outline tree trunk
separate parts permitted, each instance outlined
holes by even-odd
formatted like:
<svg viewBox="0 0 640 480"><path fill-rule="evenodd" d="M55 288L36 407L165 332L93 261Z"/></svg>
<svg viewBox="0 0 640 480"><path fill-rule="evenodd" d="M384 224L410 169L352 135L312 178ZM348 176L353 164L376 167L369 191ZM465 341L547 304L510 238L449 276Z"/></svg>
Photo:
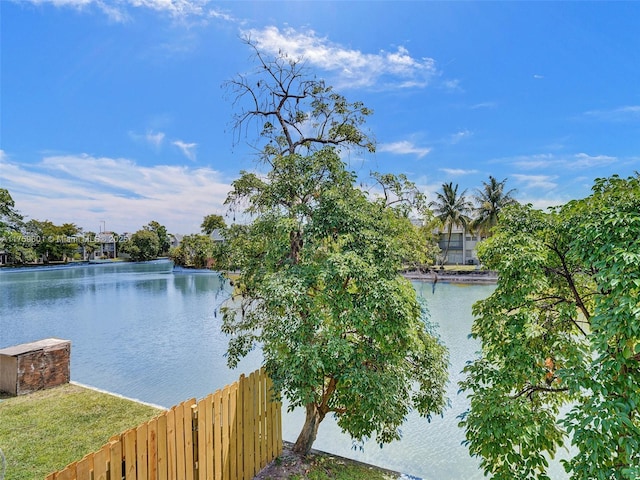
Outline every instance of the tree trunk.
<svg viewBox="0 0 640 480"><path fill-rule="evenodd" d="M306 417L304 425L299 435L293 448L293 451L299 455L305 456L309 453L316 438L319 425L325 417L325 414L321 412L315 403L310 403L306 405Z"/></svg>

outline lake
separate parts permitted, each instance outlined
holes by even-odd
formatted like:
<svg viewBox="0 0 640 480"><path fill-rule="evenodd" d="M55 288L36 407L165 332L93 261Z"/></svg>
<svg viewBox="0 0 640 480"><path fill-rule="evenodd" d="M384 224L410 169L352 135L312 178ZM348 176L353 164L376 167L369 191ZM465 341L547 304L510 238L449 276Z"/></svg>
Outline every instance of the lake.
<svg viewBox="0 0 640 480"><path fill-rule="evenodd" d="M72 340L71 373L72 380L133 398L167 407L192 397L201 398L259 367L262 353L254 351L234 370L227 368L225 357L227 338L220 332L221 316L217 310L230 294L230 285L219 274L206 271L173 270L169 262L130 263L0 270L0 348L50 337ZM484 479L478 468L478 459L471 459L461 443L464 438L456 417L467 408L467 400L457 393L461 370L479 346L468 338L472 321L471 304L491 294L495 286L438 283L434 293L430 283L413 282L416 290L426 298L432 322L439 325L439 334L450 350L451 380L448 390L451 406L444 415L429 422L412 414L403 428L403 440L380 448L373 442L366 444L363 450L353 448L352 440L341 432L331 418L321 424L315 448L431 480ZM303 421L303 413L299 411L284 415L283 432L285 440L294 441Z"/></svg>

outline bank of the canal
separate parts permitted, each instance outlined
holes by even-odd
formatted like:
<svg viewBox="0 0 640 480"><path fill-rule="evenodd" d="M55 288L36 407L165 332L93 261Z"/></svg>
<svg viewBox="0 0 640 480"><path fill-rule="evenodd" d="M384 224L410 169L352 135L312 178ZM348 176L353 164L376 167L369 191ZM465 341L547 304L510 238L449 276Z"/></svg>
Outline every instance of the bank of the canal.
<svg viewBox="0 0 640 480"><path fill-rule="evenodd" d="M236 370L227 368L225 355L228 339L220 332L221 318L219 307L232 291L228 282L216 273L197 271L173 271L158 264L113 264L18 271L0 270L0 311L11 313L0 315L0 348L50 337L71 339L71 380L165 407L177 404L188 398L200 398L236 380L240 374L254 371L262 362L260 351L254 349ZM467 400L458 394L457 382L461 379L461 370L479 346L469 337L472 322L471 305L476 301L487 297L495 287L490 285L451 283L440 279L434 291L432 284L422 279L413 281L415 289L426 301L430 314L429 319L450 351L450 383L447 393L452 403L443 416L427 420L411 413L402 429L402 440L379 448L375 442L356 444L340 430L333 418L327 418L322 424L314 447L321 451L431 480L483 479L477 459L471 458L463 445L464 435L458 427L457 416L467 408ZM303 412L294 411L284 416L283 438L295 441L304 420Z"/></svg>

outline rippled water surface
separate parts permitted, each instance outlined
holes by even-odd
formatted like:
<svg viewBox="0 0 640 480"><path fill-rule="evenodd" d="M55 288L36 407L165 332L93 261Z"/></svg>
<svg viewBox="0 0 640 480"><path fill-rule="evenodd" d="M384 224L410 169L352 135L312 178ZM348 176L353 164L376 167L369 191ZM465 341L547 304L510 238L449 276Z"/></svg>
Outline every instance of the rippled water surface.
<svg viewBox="0 0 640 480"><path fill-rule="evenodd" d="M172 270L170 263L160 261L142 264L110 264L0 271L0 348L50 337L72 340L71 376L73 380L134 398L168 407L191 397L200 398L258 367L261 359L260 352L253 352L234 370L227 369L224 356L228 340L220 332L221 317L215 312L231 291L228 284L216 273ZM459 285L439 283L433 294L431 284L415 282L416 290L427 299L432 322L439 324L439 334L450 350L451 380L448 391L452 405L442 418L434 418L431 423L412 415L403 429L403 439L381 449L373 443L366 444L363 451L353 449L351 440L340 432L331 418L324 421L313 447L432 480L481 479L477 460L471 458L461 443L463 436L456 417L466 408L466 400L457 394L459 374L466 361L472 358L478 346L468 337L472 320L471 305L477 300L487 297L495 287L488 285ZM283 427L285 439L294 441L303 421L302 412L286 414Z"/></svg>

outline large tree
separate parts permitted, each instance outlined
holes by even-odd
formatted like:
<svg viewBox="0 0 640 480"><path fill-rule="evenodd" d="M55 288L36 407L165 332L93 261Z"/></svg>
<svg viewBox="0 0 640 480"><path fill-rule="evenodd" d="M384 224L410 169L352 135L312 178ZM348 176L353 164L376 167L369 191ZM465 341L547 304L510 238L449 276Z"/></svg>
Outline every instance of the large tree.
<svg viewBox="0 0 640 480"><path fill-rule="evenodd" d="M0 188L0 234L4 234L6 232L15 232L19 231L23 224L23 217L15 208L15 202L7 189Z"/></svg>
<svg viewBox="0 0 640 480"><path fill-rule="evenodd" d="M431 333L412 285L398 273L404 260L414 258L424 245L406 216L412 196L401 192L402 198L371 198L355 186L355 175L347 169L339 154L357 146L374 151L373 141L360 127L371 112L361 103L351 103L305 71L303 62L283 55L271 59L254 48L258 68L254 75L239 76L227 84L240 108L235 125L242 132L254 121L259 126L264 174L242 172L227 200L232 207L245 209L255 220L241 230L243 235L230 235L226 254L240 270L235 297L224 310L223 330L230 335L228 362L233 366L258 343L262 347L265 366L274 383L275 390L286 396L291 407L304 407L306 419L293 450L305 455L311 448L321 421L332 412L343 430L360 440L374 435L380 444L399 438L399 427L412 407L426 416L441 412L445 405L444 386L447 375L447 351ZM396 178L378 177L393 192Z"/></svg>
<svg viewBox="0 0 640 480"><path fill-rule="evenodd" d="M156 221L151 221L148 225L144 226L143 229L153 233L157 236L158 240L158 255L168 253L171 247L169 235L165 226Z"/></svg>
<svg viewBox="0 0 640 480"><path fill-rule="evenodd" d="M144 228L131 235L131 237L120 245L120 252L128 254L133 261L149 261L157 258L160 252L160 242L157 233L148 229Z"/></svg>
<svg viewBox="0 0 640 480"><path fill-rule="evenodd" d="M456 226L465 229L469 227L471 222L469 215L471 213L473 206L466 196L466 189L458 194L458 183L454 186L452 182L442 184L442 190L436 193L436 199L428 204L433 209L435 216L447 233L447 242L442 258L443 265L447 260L453 230Z"/></svg>
<svg viewBox="0 0 640 480"><path fill-rule="evenodd" d="M490 235L493 227L497 224L500 213L505 207L516 202L513 196L515 190L511 190L505 191L506 178L501 181L497 181L495 177L489 175L489 183L483 181L483 187L477 190L474 199L476 205L474 209L474 218L471 224L471 228L486 235Z"/></svg>
<svg viewBox="0 0 640 480"><path fill-rule="evenodd" d="M68 223L57 225L48 220L40 221L33 219L25 223L25 237L32 240L33 247L35 251L45 263L52 261L65 261L75 253L77 252L79 240L77 236L82 230L74 224Z"/></svg>
<svg viewBox="0 0 640 480"><path fill-rule="evenodd" d="M597 179L591 196L546 213L527 206L515 205L505 209L492 236L478 250L483 263L500 274L495 293L474 306L473 336L482 342L481 356L465 368L467 378L461 385L471 398L471 408L461 419L471 453L481 457L483 470L497 479L530 478L547 479L547 463L561 445L572 444L574 455L566 461L565 468L573 479L640 479L640 302L640 176L625 178Z"/></svg>
<svg viewBox="0 0 640 480"><path fill-rule="evenodd" d="M7 189L0 188L0 251L6 254L8 263L22 263L35 260L35 252L33 248L33 243L23 235L24 222L23 217L15 208L15 202Z"/></svg>
<svg viewBox="0 0 640 480"><path fill-rule="evenodd" d="M214 256L215 246L213 241L209 235L194 234L184 236L179 245L170 252L170 256L175 264L183 267L200 269L207 268L209 260Z"/></svg>
<svg viewBox="0 0 640 480"><path fill-rule="evenodd" d="M223 217L220 215L214 214L210 214L205 216L201 225L201 230L205 235L210 235L216 230L221 230L225 228L226 224Z"/></svg>

